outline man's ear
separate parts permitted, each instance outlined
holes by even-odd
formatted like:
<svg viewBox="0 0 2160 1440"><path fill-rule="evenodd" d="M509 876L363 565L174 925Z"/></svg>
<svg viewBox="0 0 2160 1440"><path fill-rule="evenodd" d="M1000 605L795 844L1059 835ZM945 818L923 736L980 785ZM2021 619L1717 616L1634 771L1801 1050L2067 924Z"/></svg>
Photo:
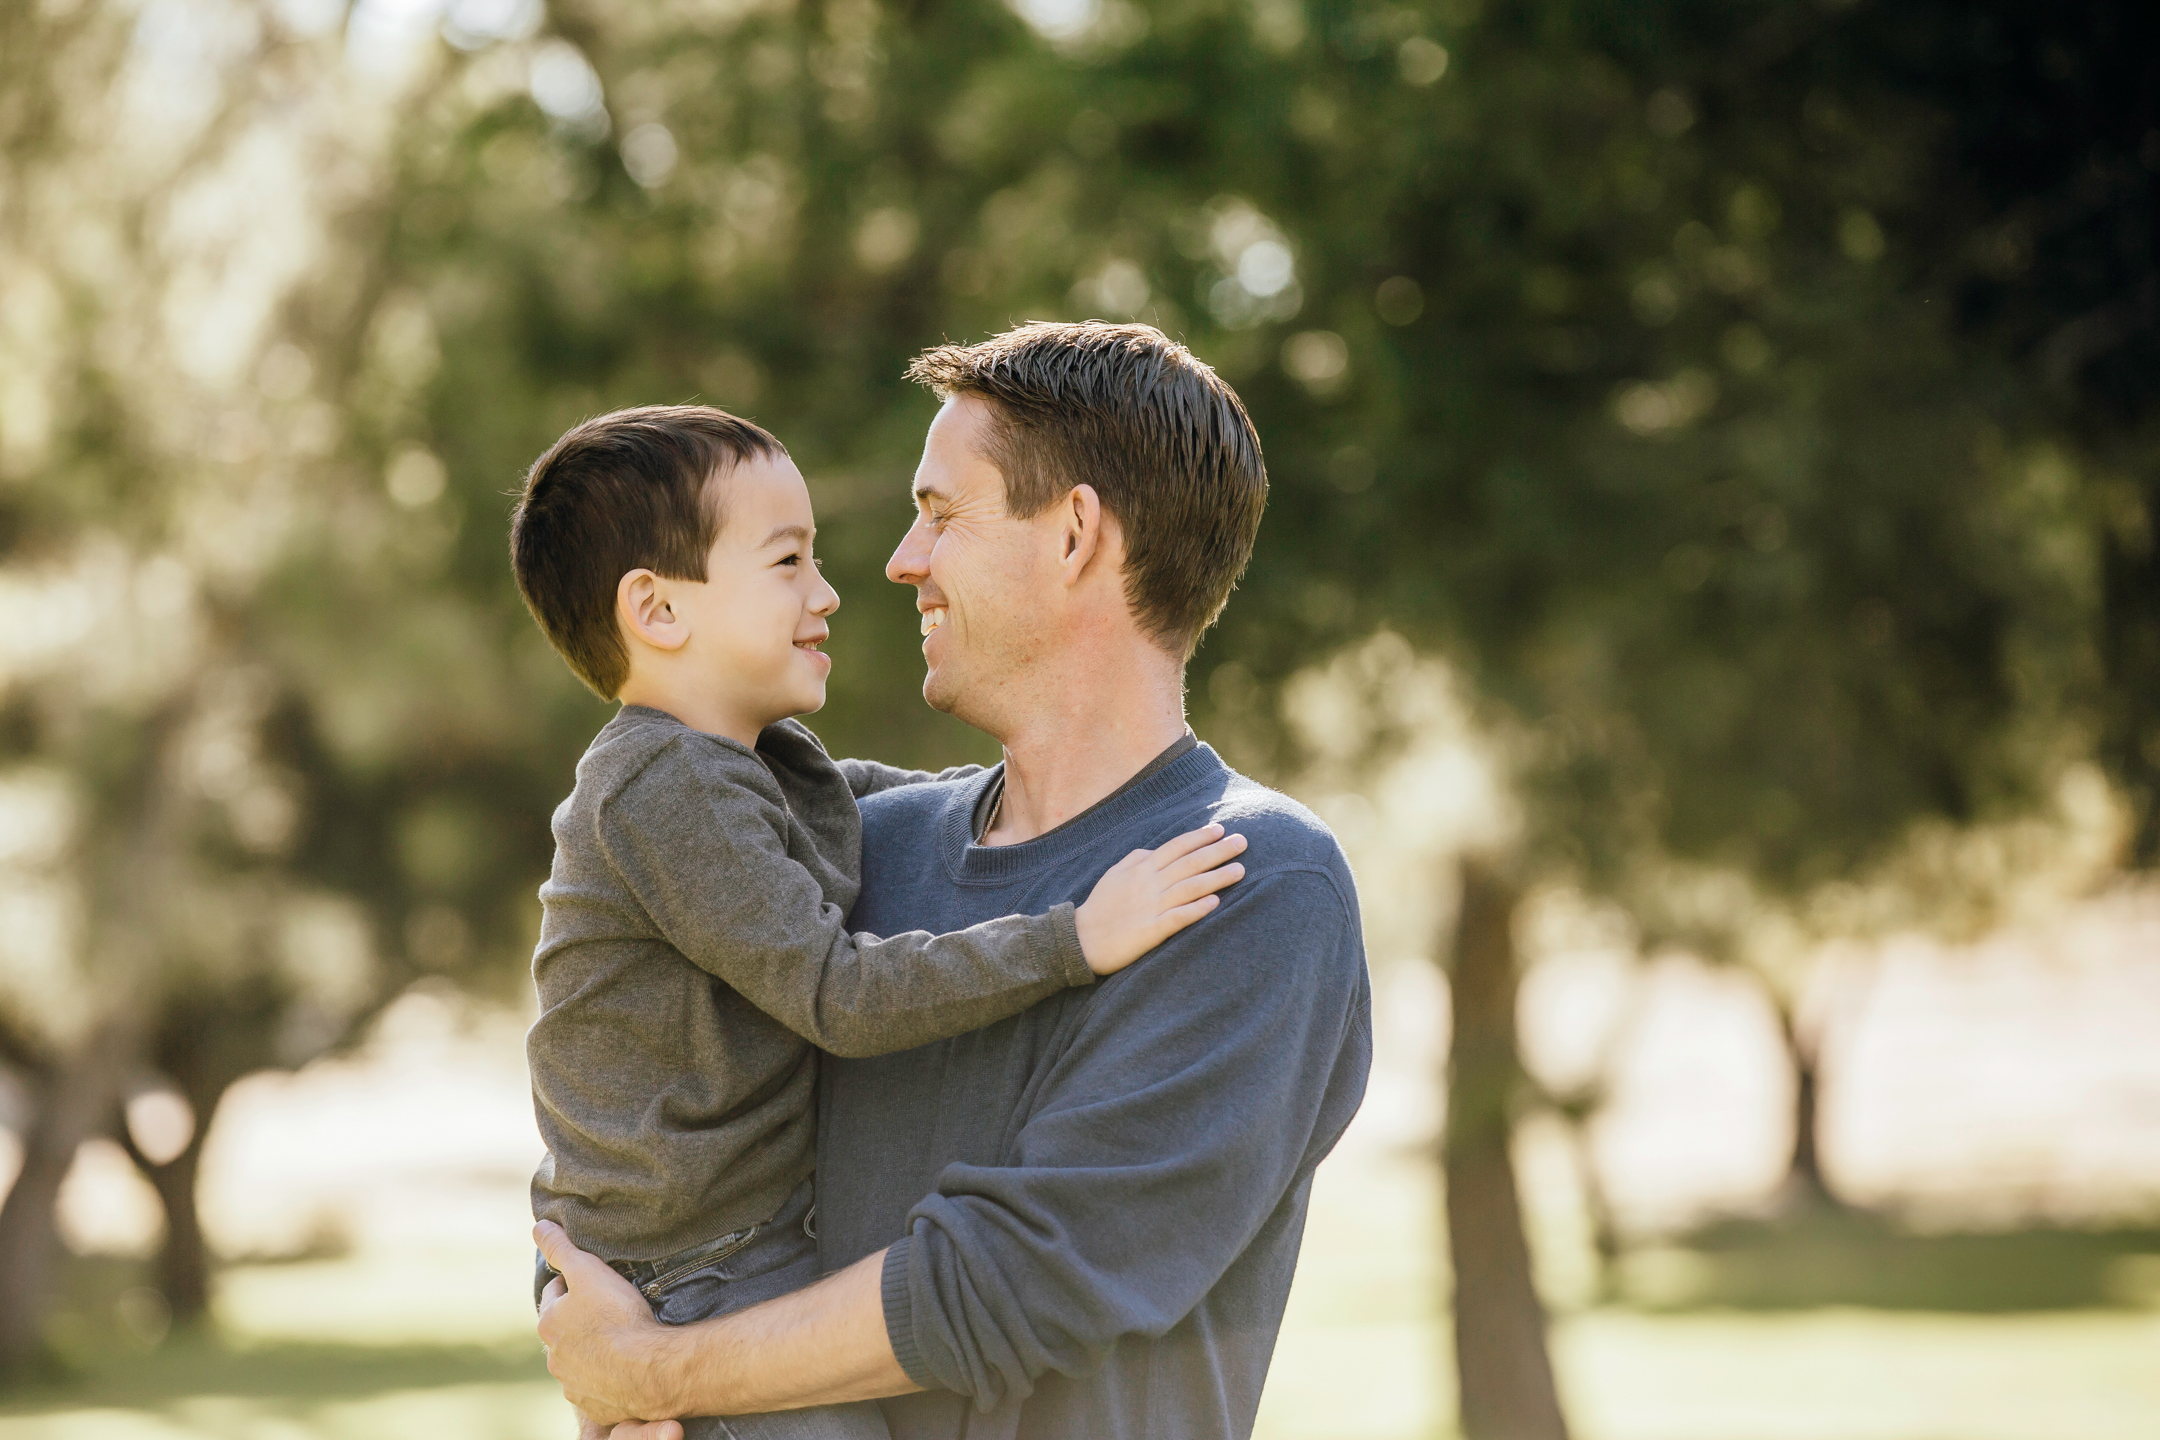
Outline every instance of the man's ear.
<svg viewBox="0 0 2160 1440"><path fill-rule="evenodd" d="M627 636L659 650L673 651L681 648L690 637L689 625L671 607L668 583L649 569L641 568L627 572L618 583L615 614Z"/></svg>
<svg viewBox="0 0 2160 1440"><path fill-rule="evenodd" d="M1059 560L1067 585L1076 583L1096 558L1105 541L1104 527L1109 518L1103 510L1099 496L1092 486L1082 483L1071 490L1060 507Z"/></svg>

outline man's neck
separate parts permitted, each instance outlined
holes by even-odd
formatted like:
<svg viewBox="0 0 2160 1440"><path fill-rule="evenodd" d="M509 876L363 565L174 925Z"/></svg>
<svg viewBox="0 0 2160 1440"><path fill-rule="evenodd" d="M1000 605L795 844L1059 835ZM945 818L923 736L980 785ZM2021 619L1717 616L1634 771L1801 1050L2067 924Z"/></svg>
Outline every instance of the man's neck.
<svg viewBox="0 0 2160 1440"><path fill-rule="evenodd" d="M1024 843L1057 827L1109 797L1185 733L1181 668L1166 658L1164 664L1143 666L1144 674L1128 674L1121 680L1072 677L1046 694L1039 709L1009 725L1003 738L1006 769L998 811L980 843L996 846Z"/></svg>

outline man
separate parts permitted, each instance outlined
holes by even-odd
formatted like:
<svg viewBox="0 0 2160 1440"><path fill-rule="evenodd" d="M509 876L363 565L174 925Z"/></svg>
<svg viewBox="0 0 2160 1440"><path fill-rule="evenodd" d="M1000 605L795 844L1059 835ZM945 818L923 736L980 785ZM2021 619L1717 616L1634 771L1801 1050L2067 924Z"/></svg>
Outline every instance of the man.
<svg viewBox="0 0 2160 1440"><path fill-rule="evenodd" d="M959 1038L876 1059L828 1063L820 1109L817 1223L826 1280L717 1321L667 1329L613 1272L543 1225L540 1242L559 1271L540 1329L567 1395L593 1419L760 1412L877 1397L895 1437L1235 1437L1250 1433L1293 1272L1313 1172L1357 1109L1369 1064L1369 998L1354 890L1338 846L1309 812L1231 772L1184 728L1183 669L1249 557L1266 488L1258 441L1238 399L1204 364L1148 326L1028 325L982 344L927 351L910 372L944 398L915 478L917 517L886 572L916 590L923 619L927 701L1001 740L1004 764L961 780L903 788L864 801L864 890L850 923L879 933L940 929L1071 899L1122 856L1214 819L1248 837L1247 874L1217 912L1116 977ZM617 1440L672 1436L672 1421L618 1428Z"/></svg>

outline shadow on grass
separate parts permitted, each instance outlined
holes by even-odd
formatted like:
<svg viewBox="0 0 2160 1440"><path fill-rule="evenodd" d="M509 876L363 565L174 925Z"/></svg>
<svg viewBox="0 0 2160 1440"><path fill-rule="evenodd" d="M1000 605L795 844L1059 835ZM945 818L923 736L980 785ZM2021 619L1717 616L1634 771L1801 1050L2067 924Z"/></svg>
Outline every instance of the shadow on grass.
<svg viewBox="0 0 2160 1440"><path fill-rule="evenodd" d="M146 1408L189 1397L211 1395L271 1400L327 1401L365 1397L391 1391L461 1385L550 1380L538 1345L355 1344L292 1342L233 1347L211 1333L195 1331L174 1335L156 1349L131 1355L110 1355L90 1365L29 1378L0 1392L0 1417L58 1408Z"/></svg>
<svg viewBox="0 0 2160 1440"><path fill-rule="evenodd" d="M127 1325L125 1297L148 1278L143 1262L113 1257L73 1257L63 1273L62 1293L47 1326L48 1354L29 1370L0 1378L0 1417L79 1408L153 1409L194 1397L215 1396L279 1402L340 1401L395 1391L465 1385L549 1381L542 1352L531 1335L510 1336L497 1343L418 1341L378 1343L297 1340L236 1343L225 1339L209 1321L175 1330L153 1345Z"/></svg>
<svg viewBox="0 0 2160 1440"><path fill-rule="evenodd" d="M1777 1221L1725 1221L1623 1258L1618 1288L1623 1301L1648 1309L1727 1308L1777 1310L1846 1305L1880 1309L1987 1313L2096 1308L2142 1308L2160 1305L2160 1229L2081 1230L2039 1227L1992 1233L1919 1234L1873 1211L1824 1209Z"/></svg>

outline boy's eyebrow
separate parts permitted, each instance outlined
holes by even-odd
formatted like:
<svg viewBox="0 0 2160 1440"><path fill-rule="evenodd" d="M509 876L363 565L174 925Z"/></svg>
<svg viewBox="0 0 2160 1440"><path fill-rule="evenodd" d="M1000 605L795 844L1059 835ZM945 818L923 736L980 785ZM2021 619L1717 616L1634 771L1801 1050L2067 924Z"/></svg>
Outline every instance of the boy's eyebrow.
<svg viewBox="0 0 2160 1440"><path fill-rule="evenodd" d="M764 548L785 539L806 543L811 539L812 532L804 526L797 524L784 524L777 527L765 537L758 548Z"/></svg>

